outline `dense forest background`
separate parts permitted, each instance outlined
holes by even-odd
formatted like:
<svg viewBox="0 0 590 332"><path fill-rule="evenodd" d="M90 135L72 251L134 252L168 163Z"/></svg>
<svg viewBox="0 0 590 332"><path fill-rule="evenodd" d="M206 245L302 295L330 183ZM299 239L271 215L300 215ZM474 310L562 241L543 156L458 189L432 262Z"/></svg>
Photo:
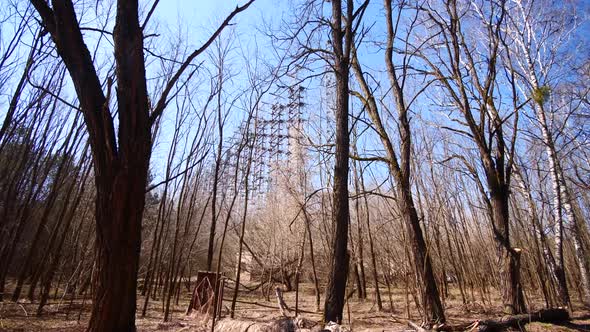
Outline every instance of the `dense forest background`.
<svg viewBox="0 0 590 332"><path fill-rule="evenodd" d="M194 31L160 15L167 3L130 1L6 0L0 8L0 112L4 118L0 132L0 301L32 304L38 316L46 315L54 302L91 304L88 331L135 331L135 320L154 309L165 322L175 318L193 292L198 270L221 272L226 276L227 313L233 318L242 296L255 293L263 301L274 301L275 286L298 295L300 283L314 296L308 309L322 314L323 320L342 322L345 302L353 298L372 304L372 311L414 316L430 328L444 322L449 301L494 308L506 314L519 314L542 308L564 307L571 313L590 306L590 84L589 5L584 1L515 0L379 1L304 0L278 4L247 0L223 13L211 13L211 26Z"/></svg>

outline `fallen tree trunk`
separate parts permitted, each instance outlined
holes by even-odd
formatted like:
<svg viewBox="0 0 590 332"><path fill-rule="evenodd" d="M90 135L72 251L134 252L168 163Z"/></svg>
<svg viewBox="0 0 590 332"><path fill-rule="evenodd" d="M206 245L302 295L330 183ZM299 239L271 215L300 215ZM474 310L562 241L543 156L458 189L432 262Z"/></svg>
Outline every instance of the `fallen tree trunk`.
<svg viewBox="0 0 590 332"><path fill-rule="evenodd" d="M533 313L505 316L500 318L481 320L468 324L452 325L444 325L436 327L431 330L427 330L411 322L407 322L409 326L420 332L427 331L443 331L447 332L462 331L495 332L505 331L506 329L511 328L521 329L525 324L533 322L558 323L567 321L570 319L569 314L566 309L560 308L556 308L554 309L543 309Z"/></svg>
<svg viewBox="0 0 590 332"><path fill-rule="evenodd" d="M560 308L555 309L543 309L533 313L507 316L497 319L480 320L477 325L477 331L482 332L489 332L502 331L510 327L519 328L531 322L557 323L567 321L570 319L569 314L566 309Z"/></svg>

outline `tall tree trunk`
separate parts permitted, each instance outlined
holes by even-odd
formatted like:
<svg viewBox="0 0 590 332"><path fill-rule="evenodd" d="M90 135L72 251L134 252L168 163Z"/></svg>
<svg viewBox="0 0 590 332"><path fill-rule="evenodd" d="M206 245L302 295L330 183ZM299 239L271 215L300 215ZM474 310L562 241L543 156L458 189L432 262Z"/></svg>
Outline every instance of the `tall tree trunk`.
<svg viewBox="0 0 590 332"><path fill-rule="evenodd" d="M334 172L332 221L335 227L334 238L332 245L332 258L329 272L324 305L324 322L342 322L348 273L349 255L347 250L348 240L349 214L348 186L349 160L349 143L350 145L348 118L349 108L349 60L352 30L351 26L352 22L353 0L347 0L346 28L342 28L342 19L343 13L341 0L332 0L332 42L334 54L334 67L336 86L335 116L336 120L336 146Z"/></svg>
<svg viewBox="0 0 590 332"><path fill-rule="evenodd" d="M555 219L555 275L558 280L558 293L563 306L570 302L569 294L565 280L565 273L563 253L564 217L563 219L562 207L565 211L568 222L572 225L576 225L576 219L571 211L571 207L560 161L555 144L555 140L547 116L547 112L545 103L547 98L541 90L542 87L540 83L535 64L538 59L533 59L530 47L533 39L537 43L536 37L529 40L523 40L519 43L524 59L526 75L531 87L531 94L538 97L533 97L535 114L540 125L542 142L544 143L549 164L549 168L554 196L553 214ZM590 267L585 264L585 256L578 249L579 232L574 231L574 243L576 250L576 258L581 271L585 296L586 300L590 302ZM525 25L526 29L526 35L536 34L531 23L527 21ZM524 13L524 9L522 3L518 3L518 9ZM540 27L539 31L544 30ZM574 230L577 228L573 226Z"/></svg>
<svg viewBox="0 0 590 332"><path fill-rule="evenodd" d="M299 316L299 287L301 271L305 254L305 244L307 236L307 230L304 228L303 230L298 260L295 273L295 293L296 291L295 300L295 316Z"/></svg>
<svg viewBox="0 0 590 332"><path fill-rule="evenodd" d="M30 0L40 17L45 30L50 33L58 54L63 61L71 77L84 117L93 156L96 193L96 212L97 280L89 331L135 331L136 292L139 257L141 246L141 228L152 143L151 127L160 117L168 102L168 95L193 59L203 52L218 36L236 14L248 8L252 0L232 12L203 46L190 54L168 82L154 107L148 102L145 68L143 27L139 23L139 6L137 0L118 0L113 36L116 84L118 131L117 136L110 108L110 94L113 83L112 78L108 79L106 96L83 37L72 0L52 1L52 7L44 0Z"/></svg>
<svg viewBox="0 0 590 332"><path fill-rule="evenodd" d="M504 312L508 314L516 314L526 312L522 287L520 281L520 249L511 247L509 233L509 210L508 189L505 187L493 188L491 194L492 216L493 214L493 230L496 243L496 248L500 269L500 277Z"/></svg>
<svg viewBox="0 0 590 332"><path fill-rule="evenodd" d="M105 151L96 141L93 147L95 166L97 199L96 203L98 284L93 299L93 308L88 331L135 331L135 322L137 275L141 245L141 229L151 149L151 135L143 50L143 35L138 19L138 1L119 1L114 32L116 68L118 89L117 98L119 109L119 147L118 156L99 155Z"/></svg>
<svg viewBox="0 0 590 332"><path fill-rule="evenodd" d="M415 206L411 197L407 192L399 189L398 194L400 198L400 207L409 238L409 242L412 249L411 252L418 280L423 289L422 299L422 304L425 315L425 320L431 323L436 321L440 322L444 322L445 318L444 311L440 298L438 289L430 257L423 235Z"/></svg>
<svg viewBox="0 0 590 332"><path fill-rule="evenodd" d="M97 288L94 294L92 315L88 331L135 331L135 318L137 273L141 240L141 222L144 203L143 196L147 179L147 159L145 164L137 163L126 171L119 169L117 173L105 179L97 179L97 207L96 215L97 225L98 273ZM139 174L142 167L145 172L143 175Z"/></svg>
<svg viewBox="0 0 590 332"><path fill-rule="evenodd" d="M562 176L559 160L556 152L552 133L549 129L544 107L542 103L537 103L536 108L536 114L541 126L542 137L547 155L549 164L549 169L554 197L554 203L552 210L555 221L554 228L554 262L548 262L557 282L557 288L559 300L561 305L569 307L570 300L565 275L563 248L563 243L564 229L563 224L564 220L562 211L563 207L567 212L567 202L564 201L565 195L565 189L561 180ZM572 218L571 214L565 214L569 222L575 222L575 218ZM535 77L533 79L534 84L537 84Z"/></svg>
<svg viewBox="0 0 590 332"><path fill-rule="evenodd" d="M110 90L113 82L108 83L108 94L104 94L89 51L85 44L72 1L53 2L53 9L43 0L31 0L57 47L57 52L63 60L72 78L84 117L93 153L96 191L97 281L92 312L88 331L135 331L135 316L137 273L141 243L141 224L145 198L145 192L151 148L151 127L148 102L143 51L143 33L139 25L137 1L118 1L114 36L117 85L117 98L119 121L118 148L113 121L109 108Z"/></svg>
<svg viewBox="0 0 590 332"><path fill-rule="evenodd" d="M393 63L393 51L397 30L394 26L391 0L384 0L384 7L386 14L387 40L385 52L385 62L393 96L398 115L398 125L400 146L398 155L392 141L380 115L376 100L366 80L357 56L355 47L352 51L352 68L363 93L362 100L371 119L374 128L377 132L385 150L386 155L384 159L387 163L391 176L395 179L400 212L409 236L409 242L411 246L413 261L422 293L421 300L424 311L424 319L428 324L445 321L444 310L441 302L428 248L420 225L420 221L414 204L410 179L411 173L411 153L412 145L410 119L408 117L408 108L406 104L403 87L400 83L400 79Z"/></svg>
<svg viewBox="0 0 590 332"><path fill-rule="evenodd" d="M477 147L481 164L484 170L487 183L487 190L481 185L476 169L463 157L459 155L475 179L482 198L487 206L494 236L499 264L500 285L503 293L503 302L506 312L516 314L525 310L522 290L520 284L519 265L520 251L510 247L509 234L509 192L516 138L518 131L518 113L519 107L513 71L509 80L512 90L512 100L514 112L514 127L511 141L506 144L504 136L504 127L508 118L502 117L496 105L497 65L501 54L500 45L504 40L502 36L502 25L507 14L504 2L493 3L491 8L496 14L494 24L483 21L487 28L488 46L485 65L485 75L481 76L482 70L476 70L480 64L476 57L478 46L469 44L464 34L464 20L456 0L452 0L445 3L444 7L448 15L443 22L436 19L431 19L447 37L440 40L446 47L449 67L441 67L427 59L426 63L448 92L449 96L460 110L464 118L464 124L468 128L470 137ZM474 92L477 93L476 102L472 102ZM451 85L449 78L453 81Z"/></svg>
<svg viewBox="0 0 590 332"><path fill-rule="evenodd" d="M206 266L207 271L211 271L212 265L213 264L214 246L217 218L218 216L216 212L219 175L221 167L222 157L223 135L223 122L221 108L221 92L223 80L222 72L220 71L218 79L220 84L217 99L218 103L217 106L218 128L219 141L217 148L215 165L213 183L211 207L211 223L210 225Z"/></svg>

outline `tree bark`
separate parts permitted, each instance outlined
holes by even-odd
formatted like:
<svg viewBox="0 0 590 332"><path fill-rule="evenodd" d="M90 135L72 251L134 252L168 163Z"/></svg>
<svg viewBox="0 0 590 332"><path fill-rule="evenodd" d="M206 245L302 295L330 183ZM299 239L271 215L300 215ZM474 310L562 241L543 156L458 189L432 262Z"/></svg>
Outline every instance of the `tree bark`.
<svg viewBox="0 0 590 332"><path fill-rule="evenodd" d="M425 313L425 319L426 323L445 322L444 310L440 298L438 289L426 243L424 239L416 209L410 196L404 191L400 190L398 194L400 198L400 207L409 238L409 242L412 248L411 252L420 285L423 287L422 302L423 309Z"/></svg>
<svg viewBox="0 0 590 332"><path fill-rule="evenodd" d="M491 200L493 219L492 224L494 235L496 242L496 253L498 258L500 269L500 277L504 312L508 314L516 314L526 312L522 287L520 281L520 249L511 247L510 240L508 214L509 209L508 198L509 193L507 187L492 187Z"/></svg>
<svg viewBox="0 0 590 332"><path fill-rule="evenodd" d="M143 29L139 23L139 8L137 0L118 0L113 37L117 90L118 137L115 131L115 125L110 110L110 93L113 83L109 77L105 96L90 53L84 41L72 0L52 1L52 9L45 0L30 0L41 18L42 24L50 34L60 57L64 62L73 82L87 129L93 157L96 193L95 209L97 257L97 283L88 331L135 331L136 292L138 267L141 244L141 228L152 143L151 127L160 117L168 102L168 95L193 59L203 52L219 35L235 15L249 7L253 0L234 10L204 44L189 55L166 85L151 114L148 100L143 47Z"/></svg>
<svg viewBox="0 0 590 332"><path fill-rule="evenodd" d="M111 81L108 85L109 92L105 97L90 54L84 42L72 1L53 1L53 9L43 0L31 0L56 45L58 53L64 62L72 78L84 117L93 154L96 192L97 282L92 312L88 331L135 331L135 317L137 273L141 243L141 224L145 198L145 192L151 148L151 135L143 50L143 33L139 25L137 1L118 1L114 35L119 123L118 148L116 141L113 121L109 108Z"/></svg>
<svg viewBox="0 0 590 332"><path fill-rule="evenodd" d="M351 26L352 22L353 0L347 0L347 23L343 30L342 25L342 0L332 0L332 41L334 56L334 67L336 86L335 116L336 120L336 146L334 172L332 222L335 227L332 247L333 251L326 292L326 296L324 304L324 322L342 322L348 273L349 255L347 250L349 218L348 183L349 163L349 147L350 143L348 119L349 107L349 58L352 33Z"/></svg>

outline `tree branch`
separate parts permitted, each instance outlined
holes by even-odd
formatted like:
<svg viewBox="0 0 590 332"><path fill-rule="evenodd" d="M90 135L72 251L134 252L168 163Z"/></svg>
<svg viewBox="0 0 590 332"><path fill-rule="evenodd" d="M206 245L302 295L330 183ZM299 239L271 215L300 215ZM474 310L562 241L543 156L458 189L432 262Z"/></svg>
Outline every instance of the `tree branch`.
<svg viewBox="0 0 590 332"><path fill-rule="evenodd" d="M232 11L211 36L202 46L189 55L172 78L167 84L150 117L150 124L153 124L162 113L167 105L168 101L167 97L175 84L183 73L193 60L195 58L207 49L226 27L230 25L230 21L239 13L247 9L255 0L251 0L242 6L238 6Z"/></svg>

